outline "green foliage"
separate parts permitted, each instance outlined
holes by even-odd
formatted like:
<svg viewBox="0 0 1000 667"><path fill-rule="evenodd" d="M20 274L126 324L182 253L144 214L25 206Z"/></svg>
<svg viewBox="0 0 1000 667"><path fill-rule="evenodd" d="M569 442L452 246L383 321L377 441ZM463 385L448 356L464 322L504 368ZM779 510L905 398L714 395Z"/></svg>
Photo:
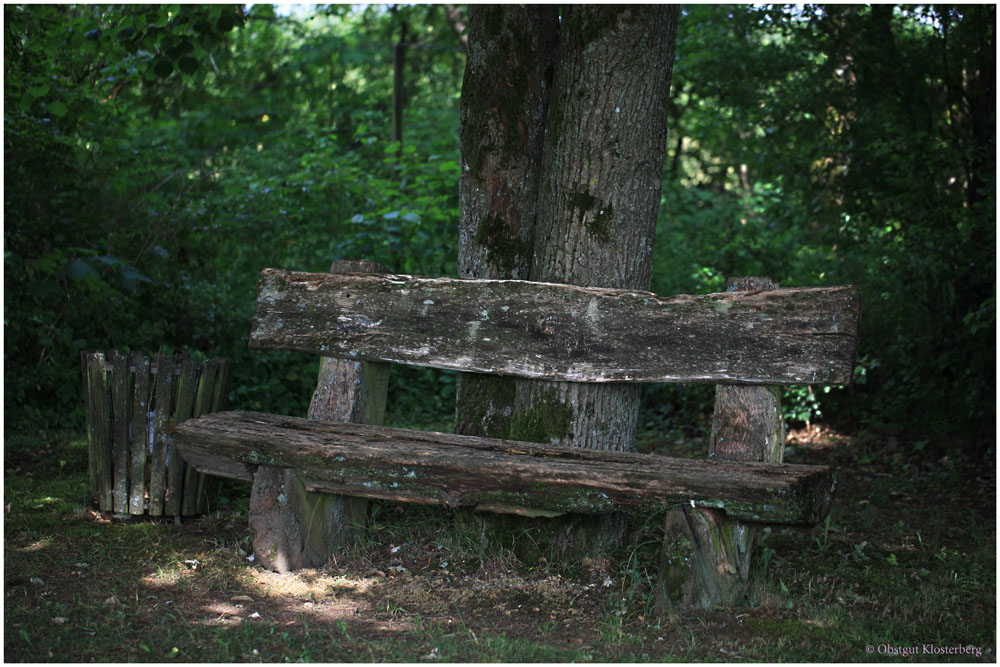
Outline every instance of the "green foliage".
<svg viewBox="0 0 1000 667"><path fill-rule="evenodd" d="M338 258L372 258L396 272L455 276L458 238L458 100L465 59L442 5L330 6L283 17L269 5L12 5L4 9L5 404L9 421L81 422L79 352L97 348L179 349L237 360L232 406L303 414L313 387L317 360L296 354L248 352L246 344L258 272L265 267L323 271ZM794 387L783 396L787 419L794 422L845 415L891 431L920 431L917 443L962 433L990 438L995 418L995 8L987 6L760 6L686 5L680 25L670 107L670 135L652 288L660 294L724 291L726 276L768 275L784 286L857 283L863 292L861 360L853 389ZM391 417L439 421L451 411L453 375L397 368L392 381ZM689 433L705 430L713 393L706 387L652 387L646 394L643 422ZM403 142L391 138L392 44L407 41Z"/></svg>
<svg viewBox="0 0 1000 667"><path fill-rule="evenodd" d="M457 93L463 59L442 7L410 7L391 12L373 6L359 13L335 6L308 17L278 17L271 6L254 5L248 11L232 5L70 6L10 6L5 13L5 405L9 419L42 418L51 422L80 423L79 352L86 349L133 348L154 352L162 346L237 359L231 406L303 414L315 382L317 359L285 353L250 353L246 347L257 277L264 266L323 271L337 258L371 258L398 272L454 276L457 232ZM405 22L410 34L407 123L403 146L390 142L387 106L391 84L391 52ZM428 393L446 395L455 389L447 377ZM439 379L417 374L417 391Z"/></svg>
<svg viewBox="0 0 1000 667"><path fill-rule="evenodd" d="M670 113L675 136L667 162L653 290L662 293L724 290L726 276L769 275L783 286L858 284L863 295L860 381L850 393L831 388L795 388L785 394L786 417L797 422L818 417L821 405L834 404L830 413L852 414L887 429L919 431L933 437L963 433L990 438L995 418L995 60L995 7L685 6L679 34Z"/></svg>

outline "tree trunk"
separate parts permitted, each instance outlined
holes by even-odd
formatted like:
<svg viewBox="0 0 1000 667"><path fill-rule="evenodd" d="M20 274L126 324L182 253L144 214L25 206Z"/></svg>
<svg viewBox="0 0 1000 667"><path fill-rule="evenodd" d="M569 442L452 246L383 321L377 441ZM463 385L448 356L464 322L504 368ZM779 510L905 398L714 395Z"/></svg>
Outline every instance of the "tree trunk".
<svg viewBox="0 0 1000 667"><path fill-rule="evenodd" d="M649 289L653 246L665 155L668 94L678 14L676 7L650 5L642 7L575 6L566 7L543 159L544 186L540 191L539 216L531 275L532 280L611 288ZM546 441L567 445L628 451L633 447L639 398L638 385L604 386L520 382L517 390L515 422L526 423L516 417L556 401L568 407L568 418L543 434Z"/></svg>
<svg viewBox="0 0 1000 667"><path fill-rule="evenodd" d="M460 179L460 241L458 265L460 277L507 279L528 279L532 257L543 140L559 26L556 6L535 7L475 5L469 7L469 34L467 66L462 90L461 131L462 172ZM455 433L507 438L514 394L513 379L462 374L458 378Z"/></svg>
<svg viewBox="0 0 1000 667"><path fill-rule="evenodd" d="M652 253L665 159L667 108L678 17L678 6L650 5L640 7L572 5L565 7L556 74L543 155L544 185L541 189L531 279L599 287L649 289L652 269ZM598 449L633 451L641 387L636 384L607 385L518 381L510 437ZM579 555L603 550L623 537L626 525L623 515L575 518L577 529L557 531L554 542L557 551Z"/></svg>
<svg viewBox="0 0 1000 667"><path fill-rule="evenodd" d="M459 276L475 278L528 279L531 266L544 134L557 52L559 21L557 6L473 5L469 6L466 73L463 79L460 140L461 146ZM515 393L514 379L490 375L458 374L455 433L500 438L508 438ZM457 526L487 548L490 535L518 535L519 520L463 509L456 512Z"/></svg>
<svg viewBox="0 0 1000 667"><path fill-rule="evenodd" d="M565 6L560 22L555 8L475 7L470 9L469 58L463 93L462 133L463 165L461 248L463 275L482 277L519 277L580 285L648 289L650 281L653 243L665 154L667 105L678 16L677 6ZM460 389L457 425L459 432L476 433L483 422L498 430L488 435L624 451L632 448L640 393L637 385L602 386L518 381L513 392L507 385ZM585 542L602 549L609 531L579 531L564 524L551 544L560 552ZM616 536L625 524L615 519ZM551 105L545 104L552 82Z"/></svg>

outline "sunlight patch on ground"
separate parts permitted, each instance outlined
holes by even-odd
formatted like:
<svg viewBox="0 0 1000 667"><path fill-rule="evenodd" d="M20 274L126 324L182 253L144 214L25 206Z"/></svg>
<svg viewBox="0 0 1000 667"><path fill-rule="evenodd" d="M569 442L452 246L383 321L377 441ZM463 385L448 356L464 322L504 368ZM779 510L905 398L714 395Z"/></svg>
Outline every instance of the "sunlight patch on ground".
<svg viewBox="0 0 1000 667"><path fill-rule="evenodd" d="M247 616L252 613L246 610L243 606L232 603L222 602L215 602L203 606L202 610L213 615L198 622L204 625L235 624L237 625L242 622L244 616Z"/></svg>
<svg viewBox="0 0 1000 667"><path fill-rule="evenodd" d="M287 596L316 599L335 595L339 592L348 592L354 594L366 594L376 580L375 578L352 578L321 574L315 570L304 569L293 573L283 574L262 570L253 570L250 574L251 581L263 594L276 597Z"/></svg>
<svg viewBox="0 0 1000 667"><path fill-rule="evenodd" d="M52 546L53 542L52 538L47 537L36 541L20 549L21 551L28 552L35 552L40 551Z"/></svg>
<svg viewBox="0 0 1000 667"><path fill-rule="evenodd" d="M173 587L179 584L184 580L190 578L193 574L196 568L176 562L173 566L158 568L156 572L140 579L141 582L155 588Z"/></svg>
<svg viewBox="0 0 1000 667"><path fill-rule="evenodd" d="M786 436L786 446L808 448L821 450L842 447L849 447L854 443L855 437L839 432L830 427L814 424L809 427L805 427L789 430Z"/></svg>

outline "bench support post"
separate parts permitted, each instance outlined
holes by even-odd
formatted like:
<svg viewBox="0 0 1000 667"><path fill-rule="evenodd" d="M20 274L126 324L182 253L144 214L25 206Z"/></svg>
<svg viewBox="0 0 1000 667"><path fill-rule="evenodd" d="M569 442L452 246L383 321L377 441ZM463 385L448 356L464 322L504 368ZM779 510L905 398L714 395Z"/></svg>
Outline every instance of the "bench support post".
<svg viewBox="0 0 1000 667"><path fill-rule="evenodd" d="M735 605L745 595L751 560L751 554L759 528L728 517L720 510L684 507L666 512L665 537L661 568L661 583L656 595L660 612L673 612L679 609ZM709 458L728 460L781 463L783 459L784 428L780 402L780 387L773 386L718 385L709 448ZM778 285L766 277L729 278L727 291L763 291L777 289Z"/></svg>
<svg viewBox="0 0 1000 667"><path fill-rule="evenodd" d="M250 525L255 555L262 566L280 572L320 567L330 560L339 546L354 539L364 528L367 511L367 499L308 491L304 480L292 470L260 465L254 475L250 506ZM381 425L384 419L390 364L361 362L324 357L321 361L317 385L308 412L309 419ZM377 263L368 261L336 261L331 268L331 273L387 273L386 269Z"/></svg>

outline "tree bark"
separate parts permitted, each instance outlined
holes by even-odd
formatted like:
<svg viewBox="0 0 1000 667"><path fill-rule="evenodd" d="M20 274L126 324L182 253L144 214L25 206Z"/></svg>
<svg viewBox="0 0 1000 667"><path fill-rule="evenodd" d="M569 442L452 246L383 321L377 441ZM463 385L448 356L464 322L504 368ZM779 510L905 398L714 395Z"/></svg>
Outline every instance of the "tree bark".
<svg viewBox="0 0 1000 667"><path fill-rule="evenodd" d="M469 6L469 50L462 92L460 139L463 169L460 177L459 273L462 277L527 279L531 266L543 143L559 30L556 6L537 7L476 5Z"/></svg>
<svg viewBox="0 0 1000 667"><path fill-rule="evenodd" d="M678 15L677 6L639 6L566 6L543 158L544 187L540 191L539 218L531 276L533 280L602 287L649 289L653 246L665 155L667 106ZM640 391L639 386L557 385L533 382L518 382L515 417L555 401L567 407L570 417L543 434L546 441L567 445L628 451L633 448ZM528 435L514 431L512 437Z"/></svg>
<svg viewBox="0 0 1000 667"><path fill-rule="evenodd" d="M665 150L667 98L678 15L678 7L650 6L636 7L564 6L561 20L555 7L526 10L512 7L470 8L469 61L463 93L463 222L461 243L469 271L462 275L519 277L587 285L647 288ZM589 447L632 448L639 397L639 387L548 386L519 380L513 390L506 384L471 385L459 392L457 430L468 433L482 432L479 424L489 424L491 435L517 437ZM524 171L505 173L500 168L512 164L525 165Z"/></svg>
<svg viewBox="0 0 1000 667"><path fill-rule="evenodd" d="M666 147L667 106L679 7L650 4L642 7L568 5L564 9L553 97L549 114L542 165L543 173L531 279L588 286L648 289L651 277L652 253ZM640 395L639 385L554 384L518 380L510 437L536 439L571 446L629 451L633 449ZM622 516L609 516L573 531L557 530L556 548L567 555L593 553L621 540L627 525ZM565 416L539 432L535 417L542 412Z"/></svg>
<svg viewBox="0 0 1000 667"><path fill-rule="evenodd" d="M556 6L537 7L474 5L469 7L468 57L462 92L461 133L462 170L460 180L460 220L459 273L463 278L528 279L532 257L543 140L556 53L559 24ZM514 395L513 379L463 374L458 375L455 433L503 438L508 435Z"/></svg>

